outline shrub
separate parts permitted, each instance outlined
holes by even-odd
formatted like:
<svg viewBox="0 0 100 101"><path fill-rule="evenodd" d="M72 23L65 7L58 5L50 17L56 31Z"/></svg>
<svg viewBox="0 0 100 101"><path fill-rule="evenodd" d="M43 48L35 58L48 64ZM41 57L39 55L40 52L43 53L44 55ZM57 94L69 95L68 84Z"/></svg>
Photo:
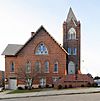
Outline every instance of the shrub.
<svg viewBox="0 0 100 101"><path fill-rule="evenodd" d="M49 85L46 85L46 88L49 88Z"/></svg>
<svg viewBox="0 0 100 101"><path fill-rule="evenodd" d="M67 88L67 85L65 85L65 88Z"/></svg>
<svg viewBox="0 0 100 101"><path fill-rule="evenodd" d="M52 88L54 88L54 84L52 84Z"/></svg>
<svg viewBox="0 0 100 101"><path fill-rule="evenodd" d="M29 85L28 90L32 90L32 87L30 86Z"/></svg>
<svg viewBox="0 0 100 101"><path fill-rule="evenodd" d="M83 83L81 86L82 87L84 87Z"/></svg>
<svg viewBox="0 0 100 101"><path fill-rule="evenodd" d="M38 88L42 88L40 84L38 87Z"/></svg>
<svg viewBox="0 0 100 101"><path fill-rule="evenodd" d="M93 83L92 86L94 87L98 87L98 84L97 83Z"/></svg>
<svg viewBox="0 0 100 101"><path fill-rule="evenodd" d="M58 89L62 89L62 85L58 85Z"/></svg>
<svg viewBox="0 0 100 101"><path fill-rule="evenodd" d="M89 82L87 85L87 87L91 87L91 83Z"/></svg>
<svg viewBox="0 0 100 101"><path fill-rule="evenodd" d="M25 90L29 89L28 88L28 86L25 86Z"/></svg>
<svg viewBox="0 0 100 101"><path fill-rule="evenodd" d="M18 90L23 90L23 87L18 87Z"/></svg>
<svg viewBox="0 0 100 101"><path fill-rule="evenodd" d="M72 88L72 85L69 85L69 88Z"/></svg>

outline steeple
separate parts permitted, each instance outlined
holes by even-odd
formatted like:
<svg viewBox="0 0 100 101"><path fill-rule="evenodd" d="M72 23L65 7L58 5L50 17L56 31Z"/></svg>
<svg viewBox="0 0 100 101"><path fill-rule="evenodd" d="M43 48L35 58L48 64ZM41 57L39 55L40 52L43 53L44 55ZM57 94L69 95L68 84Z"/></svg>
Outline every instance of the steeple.
<svg viewBox="0 0 100 101"><path fill-rule="evenodd" d="M63 47L65 48L69 55L68 54L67 65L67 73L70 74L78 74L78 71L80 71L80 54L81 56L80 52L81 54L80 49L81 45L80 41L81 43L81 33L80 29L81 25L80 26L80 21L77 21L77 20L72 10L72 8L70 8L68 14L66 21L64 21L63 26Z"/></svg>
<svg viewBox="0 0 100 101"><path fill-rule="evenodd" d="M77 21L77 20L73 12L71 6L69 10L69 11L66 22L68 22L72 20Z"/></svg>

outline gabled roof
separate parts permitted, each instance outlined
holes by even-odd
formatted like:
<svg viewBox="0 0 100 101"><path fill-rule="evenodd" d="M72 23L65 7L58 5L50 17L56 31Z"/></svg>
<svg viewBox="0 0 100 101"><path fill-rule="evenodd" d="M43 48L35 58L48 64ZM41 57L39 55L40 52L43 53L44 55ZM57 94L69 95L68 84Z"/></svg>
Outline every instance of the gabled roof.
<svg viewBox="0 0 100 101"><path fill-rule="evenodd" d="M12 44L8 44L8 45L2 54L3 55L11 55L15 56L16 55L29 43L39 32L39 31L43 30L48 33L48 34L55 42L62 50L68 54L66 50L59 44L58 43L46 30L42 25L34 34L34 35L30 37L28 41L23 45Z"/></svg>
<svg viewBox="0 0 100 101"><path fill-rule="evenodd" d="M19 50L20 49L21 49L23 45L13 44L8 44L4 51L3 51L2 55L13 55L14 56Z"/></svg>
<svg viewBox="0 0 100 101"><path fill-rule="evenodd" d="M69 11L66 22L70 22L71 20L76 21L77 21L77 20L73 12L71 6L69 10Z"/></svg>
<svg viewBox="0 0 100 101"><path fill-rule="evenodd" d="M19 50L16 54L20 51L26 46L28 42L32 40L38 33L40 30L43 30L48 33L48 34L55 42L62 50L68 54L66 50L59 44L58 43L47 31L42 25L40 27L29 40L23 45L21 49L19 49Z"/></svg>

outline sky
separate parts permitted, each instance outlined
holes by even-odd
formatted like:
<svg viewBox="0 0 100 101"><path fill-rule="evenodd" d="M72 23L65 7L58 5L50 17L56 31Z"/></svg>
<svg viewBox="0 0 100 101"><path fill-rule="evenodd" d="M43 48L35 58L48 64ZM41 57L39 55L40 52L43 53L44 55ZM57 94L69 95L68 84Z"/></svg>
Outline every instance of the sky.
<svg viewBox="0 0 100 101"><path fill-rule="evenodd" d="M100 76L100 30L99 32L100 26L100 0L0 0L0 54L2 54L2 53L8 44L22 44L22 45L30 38L31 34L31 32L35 32L42 24L50 34L56 39L58 43L62 44L63 34L62 29L62 25L65 20L66 20L69 9L71 7L77 19L80 20L81 24L81 72L84 74L90 73L93 76ZM5 70L5 61L4 56L0 55L0 70Z"/></svg>

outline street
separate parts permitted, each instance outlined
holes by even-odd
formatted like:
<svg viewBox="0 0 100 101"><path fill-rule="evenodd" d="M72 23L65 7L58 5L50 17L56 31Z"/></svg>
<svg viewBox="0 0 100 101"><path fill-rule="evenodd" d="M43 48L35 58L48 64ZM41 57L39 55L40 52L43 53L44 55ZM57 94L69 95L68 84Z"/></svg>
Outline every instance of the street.
<svg viewBox="0 0 100 101"><path fill-rule="evenodd" d="M5 99L0 101L100 101L100 93L94 93L92 94L81 94L69 95L65 95L53 96L49 96L39 97L35 97L23 98L9 99Z"/></svg>

